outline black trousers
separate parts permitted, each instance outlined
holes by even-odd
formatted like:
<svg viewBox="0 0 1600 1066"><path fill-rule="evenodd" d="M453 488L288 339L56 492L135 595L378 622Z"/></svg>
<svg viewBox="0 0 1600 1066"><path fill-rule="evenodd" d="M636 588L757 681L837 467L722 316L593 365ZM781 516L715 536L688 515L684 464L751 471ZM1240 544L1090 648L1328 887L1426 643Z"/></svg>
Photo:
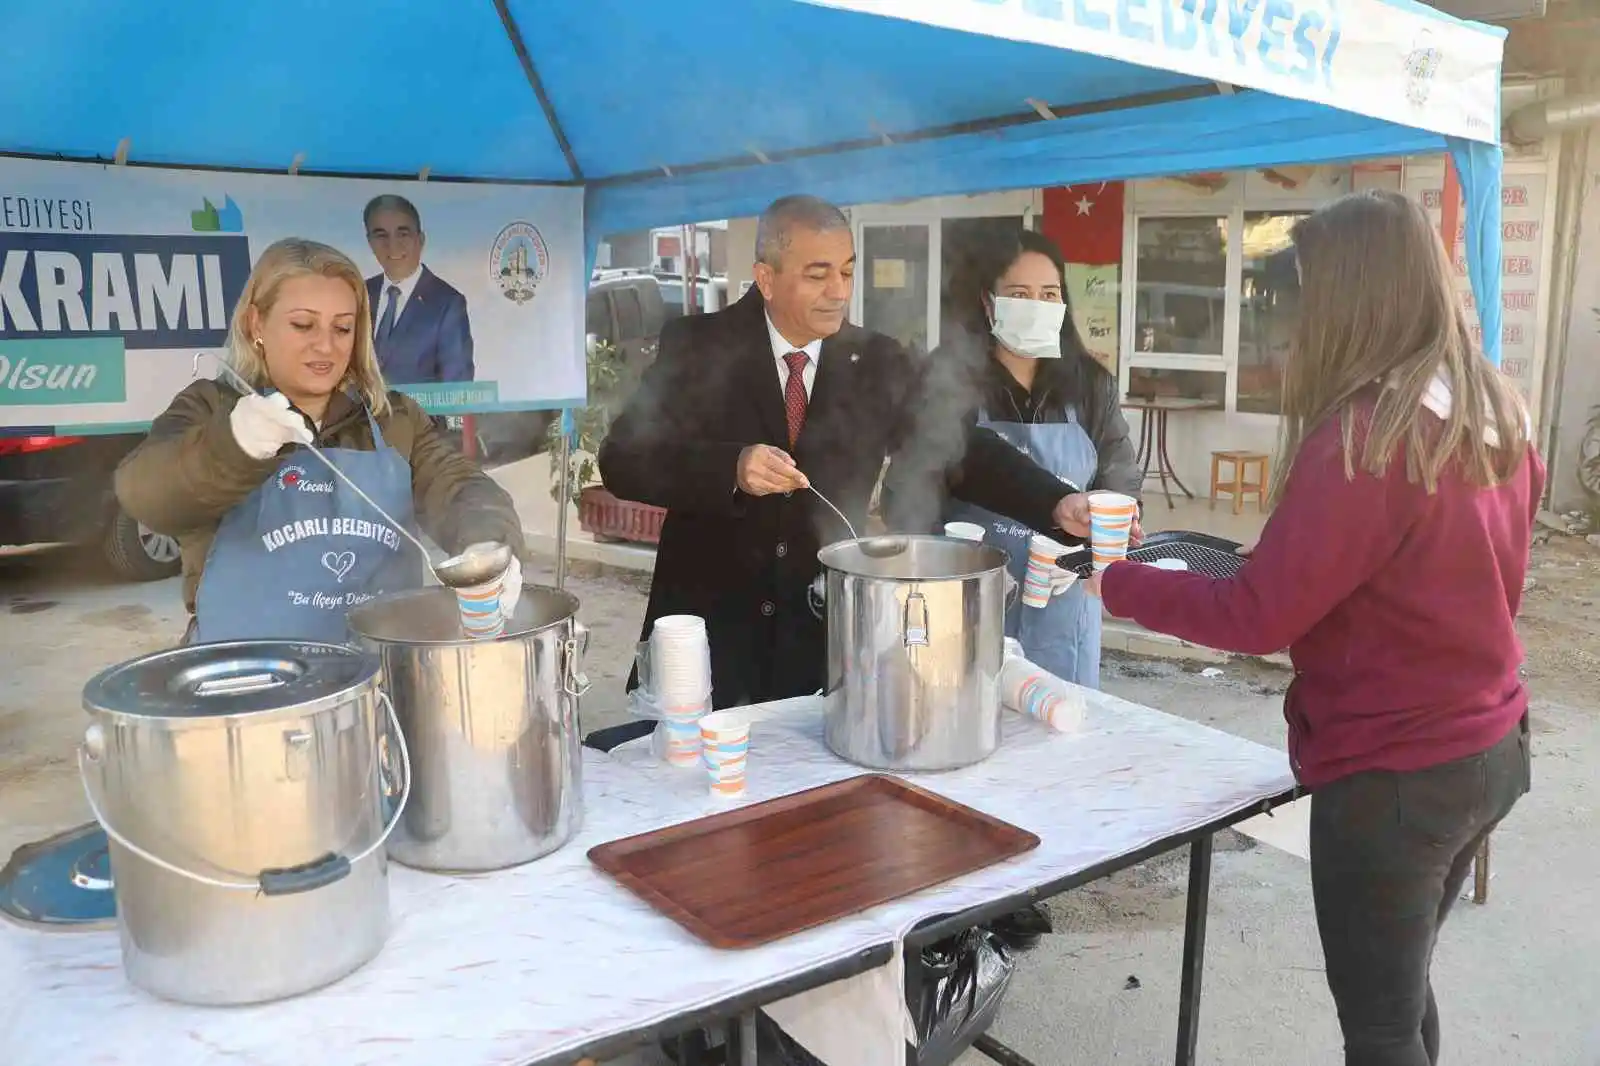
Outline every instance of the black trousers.
<svg viewBox="0 0 1600 1066"><path fill-rule="evenodd" d="M1440 1023L1430 979L1431 961L1439 930L1460 892L1479 846L1531 785L1531 771L1527 717L1500 742L1479 755L1414 772L1370 772L1355 774L1313 792L1310 839L1313 894L1328 983L1337 1007L1344 1039L1346 1066L1433 1066L1439 1059Z"/></svg>

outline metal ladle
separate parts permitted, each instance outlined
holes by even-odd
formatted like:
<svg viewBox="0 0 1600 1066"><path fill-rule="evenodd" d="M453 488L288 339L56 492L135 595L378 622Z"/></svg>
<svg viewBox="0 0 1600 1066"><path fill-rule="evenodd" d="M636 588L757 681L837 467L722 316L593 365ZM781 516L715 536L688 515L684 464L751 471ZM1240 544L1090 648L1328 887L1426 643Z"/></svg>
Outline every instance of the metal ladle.
<svg viewBox="0 0 1600 1066"><path fill-rule="evenodd" d="M507 545L487 542L470 546L461 553L435 565L431 553L424 543L369 496L314 444L306 443L301 445L325 465L342 482L418 549L430 571L443 586L459 588L483 583L505 571L511 560L511 548ZM215 362L232 383L246 395L260 395L256 389L223 360L213 356ZM201 357L207 353L195 353L193 371L198 377Z"/></svg>

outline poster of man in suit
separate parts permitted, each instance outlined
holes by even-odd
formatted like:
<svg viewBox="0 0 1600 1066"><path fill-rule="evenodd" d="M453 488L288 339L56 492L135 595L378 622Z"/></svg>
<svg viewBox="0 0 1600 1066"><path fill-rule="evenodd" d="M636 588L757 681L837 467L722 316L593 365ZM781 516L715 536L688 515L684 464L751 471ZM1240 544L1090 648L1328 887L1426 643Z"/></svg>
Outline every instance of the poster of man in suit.
<svg viewBox="0 0 1600 1066"><path fill-rule="evenodd" d="M10 213L0 220L0 259L6 263L6 295L0 321L0 427L148 425L194 377L196 353L205 356L201 372L230 357L229 322L257 259L274 243L290 237L322 242L351 257L364 277L372 336L386 383L438 418L583 406L585 399L583 189L129 167L114 174L98 164L0 158L0 185Z"/></svg>
<svg viewBox="0 0 1600 1066"><path fill-rule="evenodd" d="M380 194L368 202L362 215L367 242L382 271L366 281L372 309L375 347L385 379L396 385L472 381L474 377L473 343L466 297L422 263L426 239L417 207L408 199L396 194Z"/></svg>

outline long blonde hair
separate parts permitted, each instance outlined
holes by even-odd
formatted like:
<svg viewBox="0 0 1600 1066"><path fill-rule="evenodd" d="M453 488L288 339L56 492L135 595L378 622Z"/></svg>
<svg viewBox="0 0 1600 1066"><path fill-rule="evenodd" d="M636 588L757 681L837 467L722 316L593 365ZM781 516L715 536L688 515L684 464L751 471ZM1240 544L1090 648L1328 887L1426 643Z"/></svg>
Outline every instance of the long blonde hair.
<svg viewBox="0 0 1600 1066"><path fill-rule="evenodd" d="M1345 195L1296 224L1292 234L1301 273L1300 315L1283 378L1283 420L1274 496L1280 494L1305 436L1330 417L1341 417L1346 477L1353 477L1357 467L1381 477L1398 451L1403 451L1409 480L1435 492L1442 472L1454 462L1468 482L1487 487L1508 479L1524 459L1531 435L1522 398L1475 345L1442 241L1420 204L1396 192L1374 190ZM1354 455L1353 401L1372 388L1377 395L1361 456ZM1448 386L1452 402L1441 428L1431 415L1424 418L1423 398L1437 377Z"/></svg>
<svg viewBox="0 0 1600 1066"><path fill-rule="evenodd" d="M315 275L342 280L350 286L356 296L356 323L350 362L340 387L356 392L375 416L387 414L390 408L387 390L373 346L371 310L366 283L358 267L348 256L331 246L300 238L288 238L273 243L260 255L235 308L230 326L229 351L231 367L257 388L272 385L263 353L255 346L248 313L252 307L263 317L271 310L284 283L292 278Z"/></svg>

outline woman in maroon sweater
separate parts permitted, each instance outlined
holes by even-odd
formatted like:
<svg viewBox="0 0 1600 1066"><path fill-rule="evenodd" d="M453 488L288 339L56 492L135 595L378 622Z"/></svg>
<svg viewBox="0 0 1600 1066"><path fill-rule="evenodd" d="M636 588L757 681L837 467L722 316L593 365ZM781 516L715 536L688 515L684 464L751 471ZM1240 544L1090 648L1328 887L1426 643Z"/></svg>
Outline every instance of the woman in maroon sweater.
<svg viewBox="0 0 1600 1066"><path fill-rule="evenodd" d="M1527 694L1517 674L1523 657L1515 626L1544 473L1519 394L1475 348L1442 244L1419 205L1395 193L1364 192L1342 198L1296 225L1293 236L1302 278L1301 316L1283 381L1283 432L1272 514L1246 564L1228 581L1129 563L1114 564L1096 579L1107 610L1149 628L1226 651L1264 655L1288 647L1295 675L1285 699L1291 763L1312 797L1310 872L1328 982L1339 1011L1347 1066L1429 1066L1438 1060L1439 1022L1428 973L1436 937L1480 844L1529 786Z"/></svg>

